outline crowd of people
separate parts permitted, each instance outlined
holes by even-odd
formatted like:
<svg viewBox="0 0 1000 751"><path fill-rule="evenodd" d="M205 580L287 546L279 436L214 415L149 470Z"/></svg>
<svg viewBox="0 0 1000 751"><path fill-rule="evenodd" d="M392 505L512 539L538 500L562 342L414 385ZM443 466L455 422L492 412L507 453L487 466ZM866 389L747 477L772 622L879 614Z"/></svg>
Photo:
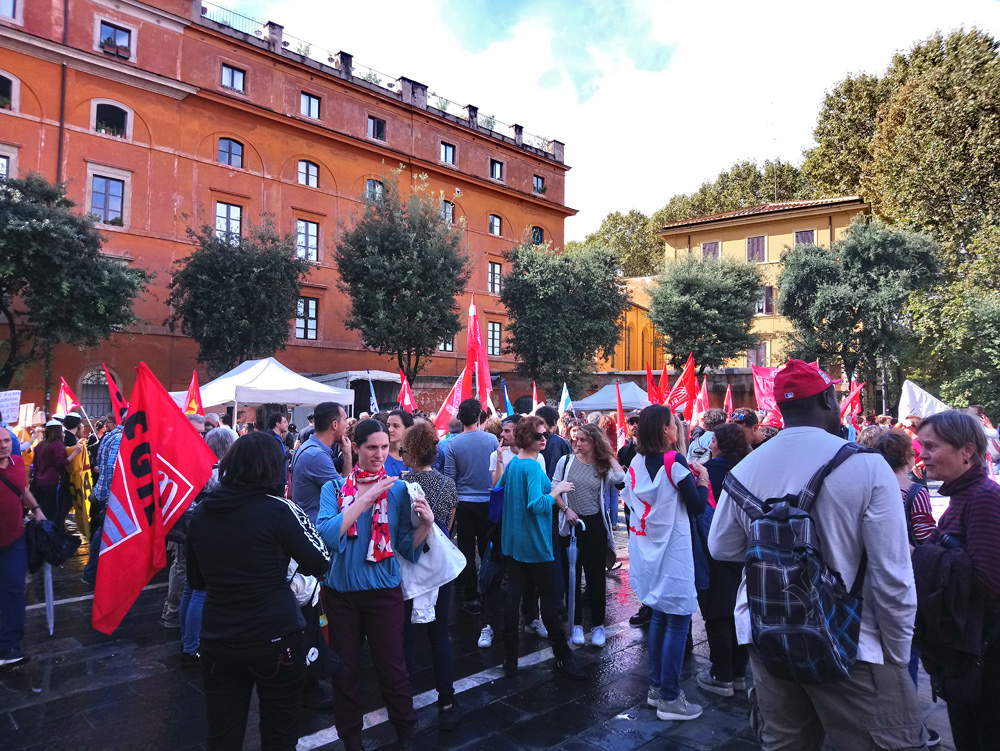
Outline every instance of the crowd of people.
<svg viewBox="0 0 1000 751"><path fill-rule="evenodd" d="M253 689L259 695L262 748L295 748L300 706L331 711L346 749L361 749L365 683L376 682L402 748L417 728L411 679L417 651L429 647L442 731L460 725L452 642L454 607L479 620L478 647L487 651L502 636L498 657L507 676L516 674L523 630L551 641L554 671L568 680L586 679L573 648L606 647L607 574L619 567L614 531L627 529L629 582L640 604L630 623L648 629L648 703L662 721L696 720L704 711L680 687L695 612L704 619L710 660L694 677L700 690L723 697L750 690L752 724L765 749L862 749L930 747L941 739L920 715L915 688L921 662L947 707L958 751L993 748L1000 721L1000 487L993 479L1000 456L1000 437L980 407L926 417L865 414L858 426L843 423L833 380L810 364L792 361L776 375L775 395L780 415L709 409L692 425L663 405L629 413L621 434L612 415L564 413L543 405L530 415L489 416L476 398L461 402L448 433L440 437L426 415L397 410L354 418L338 403L318 404L301 433L279 412L250 427L230 428L218 414L188 416L218 459L208 483L167 537L172 559L160 625L178 629L183 661L204 673L209 748L241 748ZM122 432L114 417L98 420L92 435L72 413L24 440L0 430L0 666L20 663L24 618L24 515L63 525L72 513L78 531L92 540L84 581L96 578L102 521ZM434 545L454 545L465 569L437 588L429 609L404 596L405 584ZM95 482L88 515L73 498L72 464L84 452ZM929 479L951 500L939 521L932 514ZM362 643L368 642L374 675L364 673Z"/></svg>

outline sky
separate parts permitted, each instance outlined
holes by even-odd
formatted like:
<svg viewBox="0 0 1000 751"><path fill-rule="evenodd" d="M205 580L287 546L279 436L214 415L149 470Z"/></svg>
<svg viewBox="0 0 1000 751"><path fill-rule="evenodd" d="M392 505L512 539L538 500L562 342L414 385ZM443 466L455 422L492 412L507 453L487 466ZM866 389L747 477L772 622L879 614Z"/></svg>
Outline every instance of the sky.
<svg viewBox="0 0 1000 751"><path fill-rule="evenodd" d="M318 0L212 0L259 20L283 23L287 32L331 52L346 50L358 62L392 77L408 76L458 104L473 103L502 122L523 124L525 131L564 142L567 173L566 203L580 212L566 221L566 240L580 239L597 228L606 213L636 208L648 214L663 206L673 194L693 191L738 160L782 159L798 164L812 143L812 131L825 92L850 73L883 73L893 55L936 32L976 26L1000 38L1000 0L842 0L836 3L811 0L728 0L381 0L377 3Z"/></svg>

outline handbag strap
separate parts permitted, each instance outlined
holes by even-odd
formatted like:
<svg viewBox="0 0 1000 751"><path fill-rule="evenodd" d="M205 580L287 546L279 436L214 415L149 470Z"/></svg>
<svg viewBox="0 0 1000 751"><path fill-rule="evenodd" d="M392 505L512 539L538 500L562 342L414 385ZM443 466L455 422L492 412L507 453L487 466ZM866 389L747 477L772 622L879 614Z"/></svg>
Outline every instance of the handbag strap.
<svg viewBox="0 0 1000 751"><path fill-rule="evenodd" d="M24 493L23 489L19 490L12 482L2 475L0 475L0 481L9 488L16 498L20 499L23 497Z"/></svg>

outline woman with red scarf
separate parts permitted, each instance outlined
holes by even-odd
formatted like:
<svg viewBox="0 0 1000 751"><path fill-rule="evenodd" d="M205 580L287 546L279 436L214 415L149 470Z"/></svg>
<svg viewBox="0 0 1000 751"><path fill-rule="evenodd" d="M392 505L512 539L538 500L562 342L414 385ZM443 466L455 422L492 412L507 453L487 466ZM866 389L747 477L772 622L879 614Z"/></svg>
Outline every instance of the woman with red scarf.
<svg viewBox="0 0 1000 751"><path fill-rule="evenodd" d="M359 462L338 492L331 481L321 491L317 528L332 554L331 566L321 594L329 620L331 645L343 664L334 677L335 721L338 733L348 751L362 749L361 654L362 636L367 638L385 706L398 735L400 748L406 747L415 729L416 718L403 648L404 608L397 554L416 563L435 517L424 498L411 502L404 482L386 475L384 464L389 451L389 438L386 427L374 418L360 421L354 429L355 454Z"/></svg>

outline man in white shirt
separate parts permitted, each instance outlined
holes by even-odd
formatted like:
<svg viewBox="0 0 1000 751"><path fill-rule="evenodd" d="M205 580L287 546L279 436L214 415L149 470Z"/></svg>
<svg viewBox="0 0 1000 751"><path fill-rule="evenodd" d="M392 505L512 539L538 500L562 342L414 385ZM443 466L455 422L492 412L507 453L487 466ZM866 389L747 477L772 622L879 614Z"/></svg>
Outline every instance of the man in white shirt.
<svg viewBox="0 0 1000 751"><path fill-rule="evenodd" d="M831 683L801 684L773 677L751 647L757 729L765 751L819 751L827 736L835 748L856 750L894 748L923 749L926 739L913 684L906 675L917 604L900 488L889 466L879 454L855 454L828 475L811 510L824 562L840 574L849 590L858 575L864 575L862 616L857 660L848 679ZM798 493L846 442L839 437L839 406L830 376L802 361L792 360L776 375L774 391L786 428L755 450L732 470L732 475L760 500ZM746 556L749 518L724 491L714 515L709 538L710 553L718 560L743 562ZM744 575L735 610L738 643L753 644ZM867 553L865 572L860 568Z"/></svg>

